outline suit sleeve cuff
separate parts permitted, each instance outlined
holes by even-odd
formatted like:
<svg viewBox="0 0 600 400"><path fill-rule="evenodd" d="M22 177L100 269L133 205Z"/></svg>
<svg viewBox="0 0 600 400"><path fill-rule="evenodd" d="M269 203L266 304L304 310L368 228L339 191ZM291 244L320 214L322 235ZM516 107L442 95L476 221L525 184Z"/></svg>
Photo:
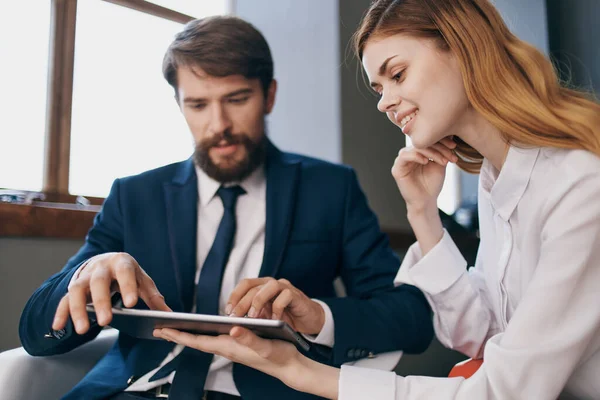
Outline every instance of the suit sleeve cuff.
<svg viewBox="0 0 600 400"><path fill-rule="evenodd" d="M323 309L325 314L325 321L323 327L321 331L317 336L313 335L302 334L303 337L309 341L315 344L321 345L333 348L335 342L334 335L335 332L334 327L334 322L332 313L330 307L325 303L321 301L316 299L311 299L320 305Z"/></svg>
<svg viewBox="0 0 600 400"><path fill-rule="evenodd" d="M454 243L446 230L444 230L444 234L441 240L424 257L419 247L418 243L413 244L409 249L406 256L394 281L395 286L403 284L409 284L417 287L424 292L431 295L435 295L444 291L454 284L466 270L467 264L464 258Z"/></svg>
<svg viewBox="0 0 600 400"><path fill-rule="evenodd" d="M395 388L397 376L394 372L368 369L349 366L341 366L339 385L339 400L362 399L395 399L396 388Z"/></svg>

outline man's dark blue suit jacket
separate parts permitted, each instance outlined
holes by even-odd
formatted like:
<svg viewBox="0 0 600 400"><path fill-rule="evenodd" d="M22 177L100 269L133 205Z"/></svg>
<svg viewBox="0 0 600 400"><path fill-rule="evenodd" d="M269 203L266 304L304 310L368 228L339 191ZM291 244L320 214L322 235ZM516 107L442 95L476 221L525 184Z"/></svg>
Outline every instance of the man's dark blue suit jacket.
<svg viewBox="0 0 600 400"><path fill-rule="evenodd" d="M266 234L264 254L260 275L287 279L309 297L322 299L332 309L335 326L335 344L326 361L335 366L373 354L397 350L413 353L425 351L432 338L433 333L429 307L421 292L407 284L394 289L392 282L399 267L399 260L389 247L387 237L381 233L376 217L369 208L352 169L306 157L282 152L269 143L266 166ZM62 269L36 290L26 305L20 321L20 338L25 349L32 355L41 356L64 353L94 338L101 330L97 326L84 335L77 335L70 321L64 332L54 332L54 338L47 338L58 303L65 294L72 275L84 261L97 254L108 252L125 252L133 256L152 278L168 304L175 311L186 312L181 296L186 286L180 271L196 269L197 181L193 162L188 160L131 177L116 180L81 249ZM129 377L140 377L157 366L174 345L164 341L137 339L121 333L114 346L65 398L70 399L101 399L126 389ZM236 385L244 399L310 399L316 397L292 390L276 379L236 363L232 371ZM343 279L348 297L336 299L333 282L338 275Z"/></svg>

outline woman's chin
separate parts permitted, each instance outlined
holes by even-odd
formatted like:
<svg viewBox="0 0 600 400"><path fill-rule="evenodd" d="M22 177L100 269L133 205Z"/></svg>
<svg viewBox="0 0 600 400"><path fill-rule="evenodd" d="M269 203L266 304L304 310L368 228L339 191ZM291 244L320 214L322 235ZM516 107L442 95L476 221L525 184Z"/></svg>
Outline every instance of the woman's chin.
<svg viewBox="0 0 600 400"><path fill-rule="evenodd" d="M428 148L437 143L445 137L445 135L440 135L439 137L436 135L422 135L419 130L414 129L408 136L411 144L414 148L423 150Z"/></svg>
<svg viewBox="0 0 600 400"><path fill-rule="evenodd" d="M410 134L412 135L407 135L409 138L412 146L417 149L425 149L433 144L426 138L424 138L417 134Z"/></svg>

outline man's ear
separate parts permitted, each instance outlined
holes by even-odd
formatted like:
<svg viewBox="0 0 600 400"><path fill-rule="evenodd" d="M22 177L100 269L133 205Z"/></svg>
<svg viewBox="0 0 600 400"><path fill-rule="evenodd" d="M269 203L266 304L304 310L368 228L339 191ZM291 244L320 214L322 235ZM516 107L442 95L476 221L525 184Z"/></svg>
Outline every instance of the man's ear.
<svg viewBox="0 0 600 400"><path fill-rule="evenodd" d="M270 114L274 106L275 102L276 95L277 89L277 80L273 79L268 89L266 99L266 114Z"/></svg>

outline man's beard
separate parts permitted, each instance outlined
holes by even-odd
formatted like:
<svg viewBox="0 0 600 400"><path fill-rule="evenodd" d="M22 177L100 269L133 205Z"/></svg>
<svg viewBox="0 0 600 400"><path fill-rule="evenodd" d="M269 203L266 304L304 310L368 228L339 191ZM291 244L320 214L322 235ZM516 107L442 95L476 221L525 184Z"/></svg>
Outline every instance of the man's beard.
<svg viewBox="0 0 600 400"><path fill-rule="evenodd" d="M246 178L260 166L264 162L266 157L267 141L266 133L256 142L252 141L246 134L239 134L233 135L228 130L223 133L197 143L194 154L194 160L197 166L201 168L208 176L217 181L222 183L239 182ZM224 165L220 166L214 163L209 154L211 148L215 147L222 141L226 141L228 146L234 144L243 146L246 150L244 158L232 165Z"/></svg>

